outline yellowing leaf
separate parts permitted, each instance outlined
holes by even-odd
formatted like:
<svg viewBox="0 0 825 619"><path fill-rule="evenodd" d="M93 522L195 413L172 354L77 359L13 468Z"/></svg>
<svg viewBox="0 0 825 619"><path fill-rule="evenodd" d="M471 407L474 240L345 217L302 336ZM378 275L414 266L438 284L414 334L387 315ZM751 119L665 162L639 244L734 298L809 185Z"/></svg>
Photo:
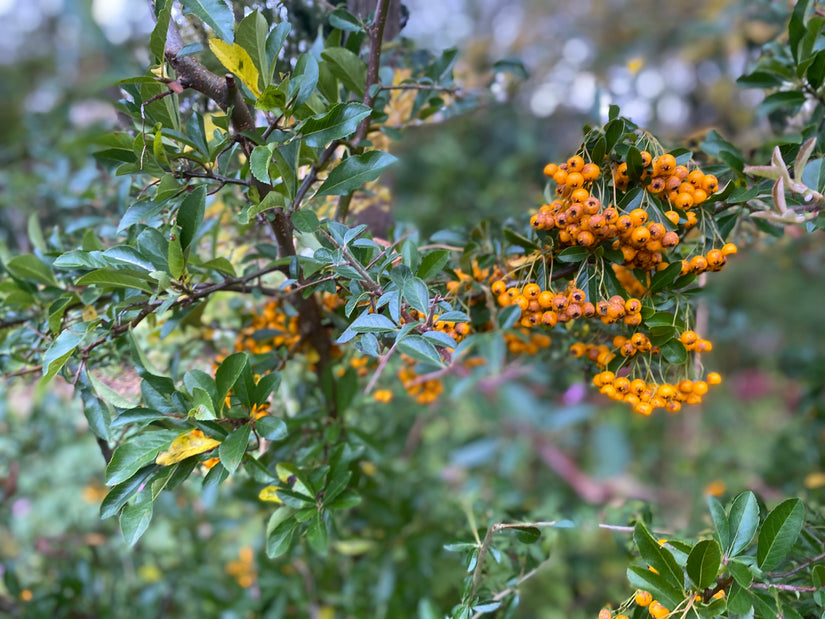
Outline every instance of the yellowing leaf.
<svg viewBox="0 0 825 619"><path fill-rule="evenodd" d="M238 77L243 83L256 97L260 97L261 93L258 87L259 73L247 51L239 45L235 43L230 44L218 39L209 39L209 48L226 69Z"/></svg>
<svg viewBox="0 0 825 619"><path fill-rule="evenodd" d="M262 501L280 503L282 503L281 499L277 496L276 491L280 489L280 487L274 486L267 486L260 491L258 497Z"/></svg>
<svg viewBox="0 0 825 619"><path fill-rule="evenodd" d="M91 322L97 319L98 314L95 308L90 305L88 305L83 308L81 315L84 322Z"/></svg>
<svg viewBox="0 0 825 619"><path fill-rule="evenodd" d="M199 430L193 430L177 437L171 444L168 450L159 454L156 459L156 463L165 466L177 463L191 456L206 452L213 449L219 445L220 441L207 437Z"/></svg>
<svg viewBox="0 0 825 619"><path fill-rule="evenodd" d="M806 476L804 480L804 484L806 488L811 489L821 488L821 487L825 486L825 473L821 472L815 472Z"/></svg>

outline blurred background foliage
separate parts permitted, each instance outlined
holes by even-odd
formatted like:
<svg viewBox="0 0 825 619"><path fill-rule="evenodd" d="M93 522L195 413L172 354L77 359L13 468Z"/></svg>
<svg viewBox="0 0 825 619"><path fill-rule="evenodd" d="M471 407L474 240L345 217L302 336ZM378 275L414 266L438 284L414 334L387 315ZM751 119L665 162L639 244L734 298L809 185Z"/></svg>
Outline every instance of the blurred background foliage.
<svg viewBox="0 0 825 619"><path fill-rule="evenodd" d="M706 334L716 345L706 363L724 374L725 382L698 412L641 419L583 390L584 370L558 352L553 376L534 373L481 394L459 383L442 403L426 410L401 400L389 409L366 403L362 426L370 428L374 469L364 471L376 493L364 492L359 544L340 542L336 568L310 574L301 556L288 563L268 561L259 544L270 508L257 502L254 484L237 483L214 492L162 496L151 528L136 548L128 551L113 520L99 521L104 462L68 387L39 393L24 383L0 384L0 614L13 611L22 600L24 616L81 617L295 616L289 600L308 596L318 617L346 616L335 609L355 608L353 616L441 616L455 601L463 574L460 557L443 550L444 540L470 541L473 528L524 517L622 524L650 507L662 529L698 531L708 525L703 497L707 492L727 498L748 487L770 500L795 493L816 504L825 500L825 418L823 245L821 235L761 239L711 280L702 311ZM710 127L759 159L768 133L768 122L753 112L762 93L735 86L759 46L783 30L789 3L763 0L698 0L687 5L646 0L582 0L548 3L541 0L406 0L410 20L402 34L423 47L462 49L457 72L467 92L490 86L496 99L464 115L410 129L393 149L403 159L392 178L393 217L419 225L424 232L522 216L541 202L543 164L573 154L585 123L599 123L611 103L669 143L697 144ZM0 249L4 256L25 250L28 217L69 230L100 224L128 188L119 179L103 177L90 155L101 132L118 127L116 80L141 73L148 62L149 4L140 0L0 0ZM549 559L525 588L519 616L547 619L594 616L603 603L626 597L627 537L583 527L546 533L538 550ZM300 18L307 36L318 28L318 7L311 1L269 2L268 7ZM522 58L530 76L523 80L491 71L495 60Z"/></svg>

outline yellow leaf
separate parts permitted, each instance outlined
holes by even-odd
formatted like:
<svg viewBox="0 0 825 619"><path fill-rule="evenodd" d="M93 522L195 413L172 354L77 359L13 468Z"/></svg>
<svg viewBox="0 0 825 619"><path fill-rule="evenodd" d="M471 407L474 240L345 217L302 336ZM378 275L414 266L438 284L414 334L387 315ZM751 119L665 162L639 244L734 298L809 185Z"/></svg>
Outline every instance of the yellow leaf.
<svg viewBox="0 0 825 619"><path fill-rule="evenodd" d="M282 488L275 486L267 486L260 491L258 497L261 501L274 502L278 503L282 503L281 499L277 496L276 491Z"/></svg>
<svg viewBox="0 0 825 619"><path fill-rule="evenodd" d="M209 39L209 48L226 69L238 77L256 97L260 97L261 93L258 87L259 73L247 51L236 43L230 44L218 39Z"/></svg>
<svg viewBox="0 0 825 619"><path fill-rule="evenodd" d="M88 305L83 308L81 316L84 322L91 322L97 319L98 314L95 308L90 305Z"/></svg>
<svg viewBox="0 0 825 619"><path fill-rule="evenodd" d="M825 473L821 472L815 472L807 475L804 480L804 484L806 488L810 489L814 489L819 488L825 486Z"/></svg>
<svg viewBox="0 0 825 619"><path fill-rule="evenodd" d="M177 463L191 456L206 452L213 449L219 445L220 441L207 437L199 430L193 430L177 437L171 444L168 451L163 452L158 455L155 463L165 466Z"/></svg>

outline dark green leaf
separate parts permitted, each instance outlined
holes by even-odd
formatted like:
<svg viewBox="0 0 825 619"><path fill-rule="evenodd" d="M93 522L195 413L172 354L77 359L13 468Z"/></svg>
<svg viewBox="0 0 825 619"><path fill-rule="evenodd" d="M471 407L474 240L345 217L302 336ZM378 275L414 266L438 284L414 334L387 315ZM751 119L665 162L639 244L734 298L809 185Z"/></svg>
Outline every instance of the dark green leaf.
<svg viewBox="0 0 825 619"><path fill-rule="evenodd" d="M656 273L651 280L651 283L648 289L648 294L651 295L670 286L680 275L682 266L680 260L679 262L675 262L664 269Z"/></svg>
<svg viewBox="0 0 825 619"><path fill-rule="evenodd" d="M11 275L19 279L35 281L41 283L49 285L56 285L56 281L50 268L36 256L32 254L23 254L12 258L4 265Z"/></svg>
<svg viewBox="0 0 825 619"><path fill-rule="evenodd" d="M730 529L727 516L723 506L716 497L709 495L707 499L708 506L718 539L722 548L728 549L730 542Z"/></svg>
<svg viewBox="0 0 825 619"><path fill-rule="evenodd" d="M349 157L331 171L329 175L317 192L316 196L337 195L346 194L359 188L366 183L377 179L384 170L397 161L396 157L381 151L370 151L359 155Z"/></svg>
<svg viewBox="0 0 825 619"><path fill-rule="evenodd" d="M363 98L366 80L367 64L352 52L345 48L337 47L332 47L324 50L321 55L331 68L332 72L344 85L349 91L353 93L359 98Z"/></svg>
<svg viewBox="0 0 825 619"><path fill-rule="evenodd" d="M676 607L684 598L681 588L673 585L670 581L665 579L661 574L656 574L648 569L636 566L632 566L627 569L627 577L631 585L636 588L650 592L660 603L671 609Z"/></svg>
<svg viewBox="0 0 825 619"><path fill-rule="evenodd" d="M421 279L426 281L432 279L440 273L448 261L450 252L447 250L435 250L423 255L421 259L421 264L416 275Z"/></svg>
<svg viewBox="0 0 825 619"><path fill-rule="evenodd" d="M757 565L764 571L772 570L783 561L795 543L802 529L805 509L802 501L796 498L792 498L784 501L771 511L766 518L759 533L757 552Z"/></svg>
<svg viewBox="0 0 825 619"><path fill-rule="evenodd" d="M248 355L244 352L239 352L228 356L222 361L215 374L216 393L217 397L216 406L220 407L224 399L235 384L248 363Z"/></svg>
<svg viewBox="0 0 825 619"><path fill-rule="evenodd" d="M676 365L681 365L687 361L687 351L683 343L676 339L671 339L660 345L662 356L667 362Z"/></svg>
<svg viewBox="0 0 825 619"><path fill-rule="evenodd" d="M652 536L643 523L639 520L634 527L634 540L642 558L649 566L657 570L659 575L675 588L681 590L683 586L683 577L682 570L673 557L669 550L660 545Z"/></svg>
<svg viewBox="0 0 825 619"><path fill-rule="evenodd" d="M759 527L760 513L758 502L753 492L745 491L737 496L732 503L729 514L729 527L730 541L725 553L729 557L733 557L738 555L750 545Z"/></svg>
<svg viewBox="0 0 825 619"><path fill-rule="evenodd" d="M561 251L555 258L561 262L570 263L577 263L585 261L590 254L589 250L583 247L570 247Z"/></svg>
<svg viewBox="0 0 825 619"><path fill-rule="evenodd" d="M123 288L136 289L150 293L154 292L154 286L151 284L149 276L145 273L132 270L107 268L93 271L82 276L75 283L79 285L91 285L103 288ZM163 257L165 262L168 260L168 255ZM168 243L166 250L168 254Z"/></svg>
<svg viewBox="0 0 825 619"><path fill-rule="evenodd" d="M284 42L291 29L291 24L288 22L281 22L268 34L266 41L266 55L268 64L271 68L277 59ZM271 74L267 76L267 81L271 78Z"/></svg>
<svg viewBox="0 0 825 619"><path fill-rule="evenodd" d="M272 559L279 557L288 551L291 543L294 531L298 524L292 516L292 510L282 506L271 515L267 528L266 537L266 552L268 557Z"/></svg>
<svg viewBox="0 0 825 619"><path fill-rule="evenodd" d="M718 543L714 540L702 540L695 545L687 558L686 569L688 575L698 589L704 589L709 587L715 583L718 571L721 564L722 552Z"/></svg>
<svg viewBox="0 0 825 619"><path fill-rule="evenodd" d="M201 185L190 192L182 202L179 208L176 223L180 228L180 243L181 249L185 252L196 236L203 222L205 209L206 187Z"/></svg>
<svg viewBox="0 0 825 619"><path fill-rule="evenodd" d="M100 518L105 519L115 515L149 478L154 472L157 467L151 466L147 466L129 479L111 488L106 496L103 500L100 507Z"/></svg>
<svg viewBox="0 0 825 619"><path fill-rule="evenodd" d="M165 58L165 51L167 35L169 24L171 18L173 2L167 2L158 13L155 25L150 36L150 51L157 61L162 62Z"/></svg>
<svg viewBox="0 0 825 619"><path fill-rule="evenodd" d="M221 443L219 447L219 453L220 461L230 474L234 472L240 464L247 449L251 430L251 424L247 423L237 428L226 437Z"/></svg>
<svg viewBox="0 0 825 619"><path fill-rule="evenodd" d="M307 530L307 540L309 544L314 550L320 554L327 554L328 534L326 522L319 512L312 520Z"/></svg>
<svg viewBox="0 0 825 619"><path fill-rule="evenodd" d="M360 103L351 102L349 103L341 103L334 106L325 114L309 118L304 123L301 128L305 143L312 147L320 148L325 146L334 140L346 137L355 132L361 120L369 116L371 112L370 108Z"/></svg>
<svg viewBox="0 0 825 619"><path fill-rule="evenodd" d="M263 15L256 9L249 13L240 23L237 30L236 41L250 56L262 79L260 85L264 90L268 85L271 77L270 66L266 50L268 30L268 25Z"/></svg>
<svg viewBox="0 0 825 619"><path fill-rule="evenodd" d="M106 484L111 486L119 484L133 476L136 472L154 461L159 452L168 448L171 443L181 432L173 430L159 430L146 432L130 439L116 448L106 469Z"/></svg>

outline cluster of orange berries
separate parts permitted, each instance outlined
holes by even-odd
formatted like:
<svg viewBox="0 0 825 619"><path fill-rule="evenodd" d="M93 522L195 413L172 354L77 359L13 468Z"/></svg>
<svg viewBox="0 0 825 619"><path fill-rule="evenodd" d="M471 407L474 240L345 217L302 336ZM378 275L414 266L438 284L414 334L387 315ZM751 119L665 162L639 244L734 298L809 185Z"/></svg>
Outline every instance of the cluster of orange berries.
<svg viewBox="0 0 825 619"><path fill-rule="evenodd" d="M636 277L631 268L615 263L611 266L621 286L631 295L637 297L643 296L647 291L647 286Z"/></svg>
<svg viewBox="0 0 825 619"><path fill-rule="evenodd" d="M447 290L450 294L455 295L470 288L474 282L485 282L503 277L503 274L498 266L482 268L474 261L472 264L472 274L468 274L457 268L453 271L459 279L448 281L446 285ZM471 297L470 303L480 301L482 297Z"/></svg>
<svg viewBox="0 0 825 619"><path fill-rule="evenodd" d="M639 353L659 354L660 348L653 346L648 336L643 333L637 332L628 337L618 335L613 338L613 348L618 349L619 354L625 358L630 358ZM576 342L570 346L570 353L577 358L585 357L596 363L600 368L605 368L617 356L606 344L591 344L583 342Z"/></svg>
<svg viewBox="0 0 825 619"><path fill-rule="evenodd" d="M727 256L737 253L738 249L736 245L732 243L726 243L721 248L709 250L706 255L696 255L688 260L682 260L682 275L690 273L695 274L699 274L707 271L714 272L720 271L727 263Z"/></svg>
<svg viewBox="0 0 825 619"><path fill-rule="evenodd" d="M436 401L439 396L443 393L444 389L442 381L437 379L425 380L420 380L419 376L414 370L415 361L411 358L402 355L405 361L405 365L401 367L398 373L398 377L407 393L419 404L430 404Z"/></svg>
<svg viewBox="0 0 825 619"><path fill-rule="evenodd" d="M722 380L720 375L715 372L709 373L705 380L692 380L686 379L674 384L666 382L661 384L651 383L639 378L633 379L617 375L610 371L603 371L595 375L592 382L599 390L599 392L616 401L622 401L630 405L635 412L647 416L651 414L656 408L663 408L669 412L675 413L681 410L683 404L699 404L711 385L719 385Z"/></svg>
<svg viewBox="0 0 825 619"><path fill-rule="evenodd" d="M523 354L526 355L536 355L539 351L550 347L552 341L549 335L541 333L532 333L526 328L520 328L517 334L505 333L504 340L509 352L515 355Z"/></svg>
<svg viewBox="0 0 825 619"><path fill-rule="evenodd" d="M654 160L648 151L640 151L644 169L639 178L647 192L656 195L662 195L674 206L683 210L687 210L703 202L718 190L718 179L713 175L704 173L698 168L691 170L686 165L678 165L674 156L670 154L663 154ZM626 191L631 182L626 161L614 167L613 178L616 188L621 191Z"/></svg>
<svg viewBox="0 0 825 619"><path fill-rule="evenodd" d="M635 593L634 600L638 606L648 609L648 612L653 619L663 619L669 615L671 611L659 602L653 598L650 592L640 590ZM609 609L605 608L599 612L598 619L628 619L627 615L619 614L614 617Z"/></svg>
<svg viewBox="0 0 825 619"><path fill-rule="evenodd" d="M291 351L297 347L301 339L299 331L300 324L298 315L289 316L282 308L279 300L273 300L265 305L259 314L253 316L251 323L242 329L235 342L235 352L245 351L255 354L269 353L278 348L284 346ZM270 337L262 338L255 336L262 331L271 331L275 333Z"/></svg>

